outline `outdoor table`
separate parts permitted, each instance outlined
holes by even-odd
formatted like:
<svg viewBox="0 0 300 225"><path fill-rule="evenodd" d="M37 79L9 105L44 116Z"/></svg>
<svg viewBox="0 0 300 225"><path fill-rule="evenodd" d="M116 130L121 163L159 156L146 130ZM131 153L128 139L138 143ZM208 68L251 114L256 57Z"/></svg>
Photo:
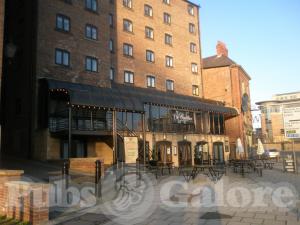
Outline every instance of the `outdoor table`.
<svg viewBox="0 0 300 225"><path fill-rule="evenodd" d="M194 179L195 175L195 167L190 166L186 167L180 166L182 167L178 167L178 171L179 175L182 175L186 181L187 182L188 182L192 179Z"/></svg>
<svg viewBox="0 0 300 225"><path fill-rule="evenodd" d="M248 165L249 167L250 161L251 160L236 160L233 162L234 166L234 172L237 173L239 169L240 174L244 177L244 176L246 172L245 170Z"/></svg>

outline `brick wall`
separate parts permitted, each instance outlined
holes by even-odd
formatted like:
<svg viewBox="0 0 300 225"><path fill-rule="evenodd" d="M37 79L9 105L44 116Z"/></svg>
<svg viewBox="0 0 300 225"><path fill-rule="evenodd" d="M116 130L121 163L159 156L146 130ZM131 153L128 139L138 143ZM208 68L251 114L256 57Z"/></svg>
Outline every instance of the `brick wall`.
<svg viewBox="0 0 300 225"><path fill-rule="evenodd" d="M175 88L175 92L186 95L192 95L192 85L198 85L200 89L200 97L201 95L201 68L198 23L199 25L198 10L195 6L195 16L188 15L188 2L180 0L172 0L170 5L163 4L162 1L138 0L140 1L133 1L133 8L129 9L123 6L121 2L117 6L116 12L117 18L117 47L116 51L118 64L116 82L120 83L124 83L124 70L129 70L135 72L134 83L135 86L146 87L146 79L147 75L152 75L156 77L156 89L166 91L166 79L174 80ZM133 58L123 57L123 43L128 43L133 45ZM123 19L131 20L133 25L133 33L123 32ZM153 10L153 19L144 15L144 4L152 5ZM154 29L154 40L145 38L145 25ZM167 68L165 65L165 56L170 54L174 59L174 68ZM155 63L149 63L146 60L146 50L152 50L155 54ZM171 25L163 24L163 12L165 12L171 15ZM165 33L171 34L173 38L173 46L165 45ZM198 74L196 75L191 72L191 62L198 63ZM190 53L190 42L197 43L197 53ZM189 34L189 23L195 24L196 30L195 34Z"/></svg>
<svg viewBox="0 0 300 225"><path fill-rule="evenodd" d="M95 174L95 162L98 160L102 161L101 162L101 167L102 175L104 175L104 160L99 158L74 158L70 159L70 170L76 172L80 172L92 174Z"/></svg>

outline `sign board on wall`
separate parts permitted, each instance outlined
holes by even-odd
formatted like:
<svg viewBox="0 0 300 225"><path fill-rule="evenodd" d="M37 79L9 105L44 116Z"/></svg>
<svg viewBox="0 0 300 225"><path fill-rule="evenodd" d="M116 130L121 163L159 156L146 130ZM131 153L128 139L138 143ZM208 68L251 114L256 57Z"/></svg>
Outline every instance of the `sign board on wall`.
<svg viewBox="0 0 300 225"><path fill-rule="evenodd" d="M176 124L194 124L194 121L193 112L181 111L176 110L172 110L171 112L172 118L172 122Z"/></svg>
<svg viewBox="0 0 300 225"><path fill-rule="evenodd" d="M300 105L291 105L283 108L283 117L284 121L285 137L288 138L300 138Z"/></svg>
<svg viewBox="0 0 300 225"><path fill-rule="evenodd" d="M124 137L124 141L125 157L125 163L131 164L132 163L136 163L136 159L138 158L138 138L136 137Z"/></svg>

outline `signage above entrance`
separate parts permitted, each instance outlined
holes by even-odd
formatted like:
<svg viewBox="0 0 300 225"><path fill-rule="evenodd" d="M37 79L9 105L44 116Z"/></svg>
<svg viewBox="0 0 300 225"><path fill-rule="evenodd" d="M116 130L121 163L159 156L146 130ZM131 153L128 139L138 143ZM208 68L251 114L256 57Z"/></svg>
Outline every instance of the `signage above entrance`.
<svg viewBox="0 0 300 225"><path fill-rule="evenodd" d="M182 111L172 110L171 113L172 118L172 122L176 124L194 124L193 112L192 114L192 112Z"/></svg>
<svg viewBox="0 0 300 225"><path fill-rule="evenodd" d="M136 163L136 161L138 157L138 138L136 137L124 137L124 141L125 155L125 163L127 164L131 164Z"/></svg>

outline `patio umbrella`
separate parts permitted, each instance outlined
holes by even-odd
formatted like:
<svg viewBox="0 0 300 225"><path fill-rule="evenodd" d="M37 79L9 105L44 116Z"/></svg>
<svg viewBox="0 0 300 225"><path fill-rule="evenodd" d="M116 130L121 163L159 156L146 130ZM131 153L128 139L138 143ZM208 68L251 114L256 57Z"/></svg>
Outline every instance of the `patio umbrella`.
<svg viewBox="0 0 300 225"><path fill-rule="evenodd" d="M264 147L260 139L258 139L258 140L257 155L261 156L264 152Z"/></svg>
<svg viewBox="0 0 300 225"><path fill-rule="evenodd" d="M239 154L240 158L244 153L244 147L243 146L240 138L238 138L236 142L236 153Z"/></svg>

